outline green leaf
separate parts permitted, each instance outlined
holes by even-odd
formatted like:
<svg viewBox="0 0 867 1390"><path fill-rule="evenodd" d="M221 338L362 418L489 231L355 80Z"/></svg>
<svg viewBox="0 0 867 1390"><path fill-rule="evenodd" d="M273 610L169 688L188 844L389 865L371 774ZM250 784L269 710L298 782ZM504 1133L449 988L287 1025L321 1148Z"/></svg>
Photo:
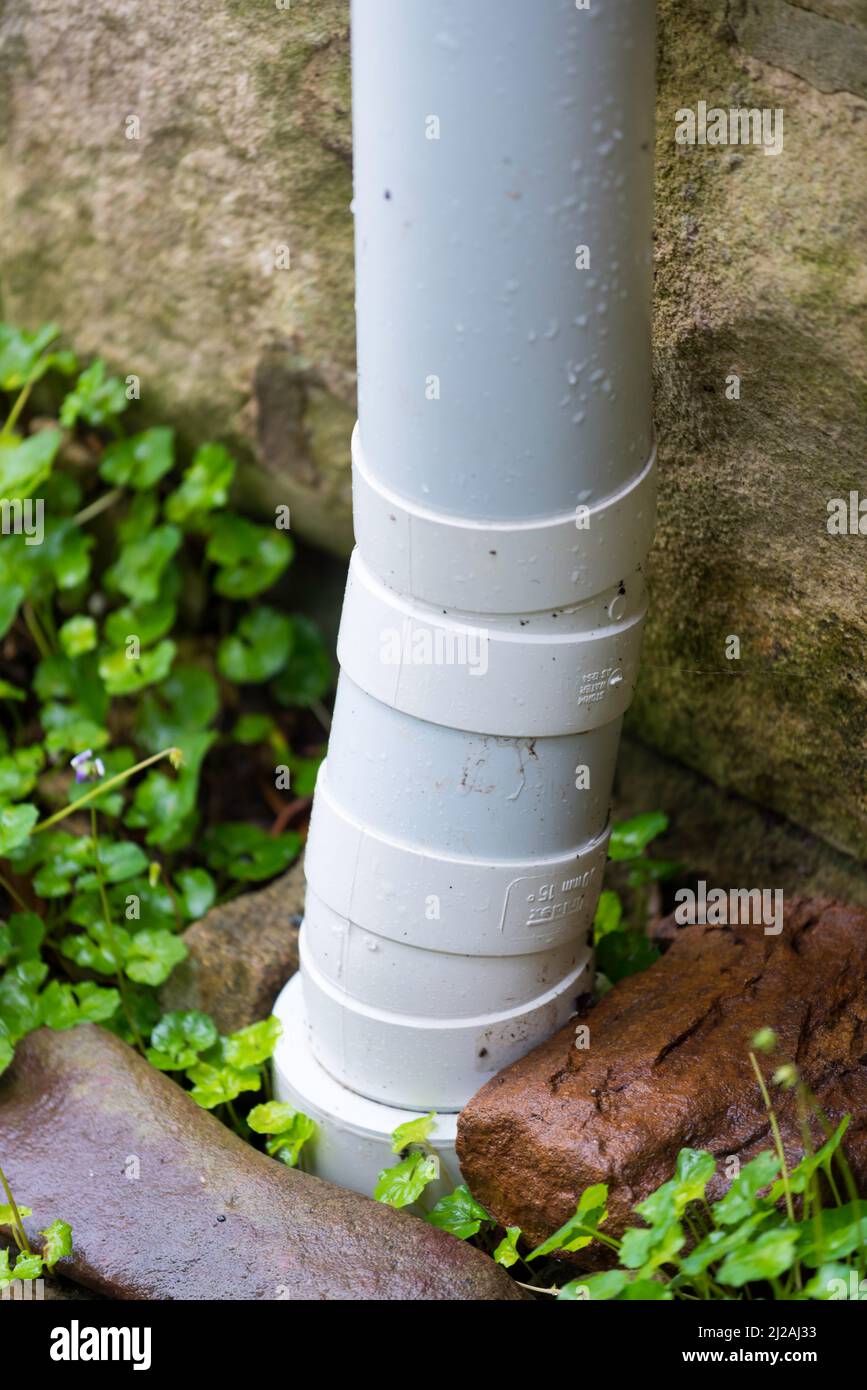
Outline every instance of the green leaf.
<svg viewBox="0 0 867 1390"><path fill-rule="evenodd" d="M104 922L96 921L89 926L87 933L66 936L61 939L59 946L61 953L83 968L107 975L115 975L127 956L132 938L129 932L115 925L110 931Z"/></svg>
<svg viewBox="0 0 867 1390"><path fill-rule="evenodd" d="M493 1252L493 1257L496 1263L506 1268L512 1267L520 1258L517 1248L517 1242L521 1235L521 1228L517 1226L506 1227L506 1234Z"/></svg>
<svg viewBox="0 0 867 1390"><path fill-rule="evenodd" d="M415 1151L399 1163L380 1172L374 1192L375 1199L395 1208L400 1208L410 1205L418 1200L425 1188L439 1177L439 1163L436 1156Z"/></svg>
<svg viewBox="0 0 867 1390"><path fill-rule="evenodd" d="M218 666L223 676L236 683L261 683L276 674L285 664L291 650L293 629L289 618L269 607L261 606L242 618L235 633L223 639L218 649Z"/></svg>
<svg viewBox="0 0 867 1390"><path fill-rule="evenodd" d="M603 890L600 895L594 919L594 939L597 944L608 934L617 930L620 926L622 919L622 904L617 893L610 890Z"/></svg>
<svg viewBox="0 0 867 1390"><path fill-rule="evenodd" d="M56 517L71 517L82 507L83 489L78 479L62 472L52 472L40 490L45 503L45 514Z"/></svg>
<svg viewBox="0 0 867 1390"><path fill-rule="evenodd" d="M635 1210L650 1223L666 1225L672 1215L679 1217L690 1202L700 1200L704 1197L706 1186L715 1173L715 1160L709 1152L684 1148L679 1151L674 1177L636 1205Z"/></svg>
<svg viewBox="0 0 867 1390"><path fill-rule="evenodd" d="M0 981L0 1019L5 1027L6 1039L13 1044L40 1025L41 1019L41 1007L37 996L39 987L44 981L48 969L47 965L38 960L25 960L6 970Z"/></svg>
<svg viewBox="0 0 867 1390"><path fill-rule="evenodd" d="M18 392L27 384L41 379L51 367L69 375L77 369L74 354L68 351L45 352L47 348L59 335L60 329L53 322L43 325L33 332L17 329L6 323L0 325L0 390L7 392Z"/></svg>
<svg viewBox="0 0 867 1390"><path fill-rule="evenodd" d="M293 549L288 537L272 528L259 526L238 516L222 515L214 521L206 550L206 557L220 568L213 585L219 595L234 599L250 598L271 587L292 560Z"/></svg>
<svg viewBox="0 0 867 1390"><path fill-rule="evenodd" d="M181 909L186 920L191 921L199 919L204 916L216 900L216 886L212 877L204 868L191 868L178 871L174 877L178 889Z"/></svg>
<svg viewBox="0 0 867 1390"><path fill-rule="evenodd" d="M0 1075L4 1072L11 1062L14 1056L14 1042L10 1031L8 1027L0 1016Z"/></svg>
<svg viewBox="0 0 867 1390"><path fill-rule="evenodd" d="M42 707L41 720L46 736L45 745L47 753L53 757L65 753L77 754L88 749L99 751L104 748L109 739L108 730L94 722L78 707L53 703Z"/></svg>
<svg viewBox="0 0 867 1390"><path fill-rule="evenodd" d="M259 743L275 742L276 738L282 738L277 725L271 715L252 713L240 715L231 736L235 742L247 746Z"/></svg>
<svg viewBox="0 0 867 1390"><path fill-rule="evenodd" d="M47 986L40 997L43 1024L54 1030L60 1031L74 1026L79 1020L79 1010L71 984L61 982L53 979Z"/></svg>
<svg viewBox="0 0 867 1390"><path fill-rule="evenodd" d="M247 1117L247 1123L254 1132L261 1134L270 1134L275 1135L290 1131L295 1118L298 1112L296 1108L285 1102L272 1101L258 1105L251 1110Z"/></svg>
<svg viewBox="0 0 867 1390"><path fill-rule="evenodd" d="M41 483L48 478L62 439L61 431L53 429L39 431L18 443L0 445L0 497L10 501L37 497Z"/></svg>
<svg viewBox="0 0 867 1390"><path fill-rule="evenodd" d="M426 1115L406 1122L398 1126L392 1133L391 1153L400 1154L412 1144L424 1145L428 1141L436 1123L436 1112L431 1112Z"/></svg>
<svg viewBox="0 0 867 1390"><path fill-rule="evenodd" d="M155 427L125 439L116 441L108 445L103 454L99 469L100 475L104 480L116 486L129 486L138 491L150 490L172 468L174 460L174 432L171 428Z"/></svg>
<svg viewBox="0 0 867 1390"><path fill-rule="evenodd" d="M8 1288L14 1282L14 1274L10 1267L9 1260L9 1251L7 1247L0 1249L0 1292Z"/></svg>
<svg viewBox="0 0 867 1390"><path fill-rule="evenodd" d="M41 918L34 912L14 913L9 919L8 926L12 942L11 959L20 961L38 959L42 942L45 934L45 927Z"/></svg>
<svg viewBox="0 0 867 1390"><path fill-rule="evenodd" d="M775 1279L790 1269L795 1261L798 1238L798 1228L782 1227L759 1234L750 1244L729 1252L715 1276L720 1283L735 1287L741 1287L750 1282Z"/></svg>
<svg viewBox="0 0 867 1390"><path fill-rule="evenodd" d="M235 462L224 447L218 444L210 443L201 446L197 451L190 466L184 471L180 487L166 499L165 513L168 520L181 525L198 521L206 514L225 505L235 469Z"/></svg>
<svg viewBox="0 0 867 1390"><path fill-rule="evenodd" d="M72 1230L70 1224L58 1219L50 1224L46 1229L40 1232L43 1237L42 1257L46 1267L51 1271L60 1259L68 1257L72 1255Z"/></svg>
<svg viewBox="0 0 867 1390"><path fill-rule="evenodd" d="M642 931L629 929L610 932L599 943L597 949L597 967L613 983L648 969L660 956L659 950Z"/></svg>
<svg viewBox="0 0 867 1390"><path fill-rule="evenodd" d="M596 1184L585 1190L582 1194L574 1215L540 1246L527 1256L528 1262L545 1255L559 1251L576 1252L591 1243L598 1228L607 1218L607 1208L608 1188L606 1184Z"/></svg>
<svg viewBox="0 0 867 1390"><path fill-rule="evenodd" d="M612 830L608 856L615 861L630 860L641 856L649 843L668 828L668 818L663 812L648 812L620 824L615 824Z"/></svg>
<svg viewBox="0 0 867 1390"><path fill-rule="evenodd" d="M269 1155L278 1159L289 1167L296 1167L303 1145L316 1134L317 1127L314 1121L304 1113L298 1112L295 1116L289 1129L268 1139L266 1143L266 1150Z"/></svg>
<svg viewBox="0 0 867 1390"><path fill-rule="evenodd" d="M154 986L161 984L166 980L176 964L187 957L188 950L182 940L166 929L144 928L131 937L124 964L124 969L127 976L138 983Z"/></svg>
<svg viewBox="0 0 867 1390"><path fill-rule="evenodd" d="M124 514L117 524L117 535L121 546L126 546L145 539L154 528L159 510L159 500L156 492L135 493L129 501ZM171 586L177 592L181 586L177 581ZM175 591L169 596L176 597Z"/></svg>
<svg viewBox="0 0 867 1390"><path fill-rule="evenodd" d="M0 637L5 636L15 619L20 606L26 595L26 587L12 580L9 574L9 570L4 566L4 556L0 550ZM15 695L7 698L17 698Z"/></svg>
<svg viewBox="0 0 867 1390"><path fill-rule="evenodd" d="M96 624L93 618L83 615L76 615L67 620L61 627L58 634L61 645L67 656L73 658L95 649L97 642L97 631Z"/></svg>
<svg viewBox="0 0 867 1390"><path fill-rule="evenodd" d="M0 1225L5 1226L12 1226L15 1222L15 1213L11 1204L0 1203ZM17 1208L18 1214L22 1219L28 1217L32 1216L32 1210L28 1207L19 1204Z"/></svg>
<svg viewBox="0 0 867 1390"><path fill-rule="evenodd" d="M223 1059L231 1066L242 1070L249 1067L258 1066L269 1059L282 1032L282 1026L277 1018L273 1015L225 1037L222 1042Z"/></svg>
<svg viewBox="0 0 867 1390"><path fill-rule="evenodd" d="M640 1276L650 1276L663 1265L673 1263L685 1242L683 1230L678 1220L670 1218L667 1222L647 1228L629 1228L622 1237L620 1251L620 1261L626 1268L638 1270Z"/></svg>
<svg viewBox="0 0 867 1390"><path fill-rule="evenodd" d="M39 1278L43 1271L43 1260L40 1255L33 1253L20 1252L17 1258L14 1270L14 1275L17 1280L30 1281Z"/></svg>
<svg viewBox="0 0 867 1390"><path fill-rule="evenodd" d="M839 1207L822 1210L822 1236L817 1239L811 1224L806 1228L802 1241L801 1260L810 1267L838 1260L850 1254L861 1246L867 1247L867 1200L858 1200Z"/></svg>
<svg viewBox="0 0 867 1390"><path fill-rule="evenodd" d="M672 1301L674 1296L671 1291L664 1283L651 1279L642 1279L638 1278L627 1284L619 1296L618 1301Z"/></svg>
<svg viewBox="0 0 867 1390"><path fill-rule="evenodd" d="M664 881L683 871L684 866L680 861L639 858L630 867L627 877L627 884L631 887L641 886L649 882L659 882Z"/></svg>
<svg viewBox="0 0 867 1390"><path fill-rule="evenodd" d="M186 765L195 756L192 748L185 742L184 735L203 730L213 721L219 708L219 694L215 680L208 671L195 667L177 666L156 692L144 696L139 706L136 727L137 738L152 753L169 746L178 745L182 747Z"/></svg>
<svg viewBox="0 0 867 1390"><path fill-rule="evenodd" d="M62 831L53 831L48 835L39 837L35 842L39 850L43 852L43 859L34 876L33 885L39 897L52 899L65 896L71 892L74 880L93 860L93 843L91 838L86 836L75 836Z"/></svg>
<svg viewBox="0 0 867 1390"><path fill-rule="evenodd" d="M182 750L184 762L173 778L162 772L152 772L137 786L131 807L124 822L132 828L147 827L146 842L172 850L190 839L194 822L199 779L202 762L217 735L212 733L179 735L174 741Z"/></svg>
<svg viewBox="0 0 867 1390"><path fill-rule="evenodd" d="M830 1262L822 1265L804 1287L804 1294L810 1299L826 1301L850 1300L854 1296L857 1301L867 1300L867 1294L861 1291L858 1271L849 1265L837 1262Z"/></svg>
<svg viewBox="0 0 867 1390"><path fill-rule="evenodd" d="M209 1050L218 1040L218 1031L210 1016L198 1010L173 1011L164 1015L151 1033L151 1046L148 1050L148 1060L162 1070L184 1070L195 1065L200 1054Z"/></svg>
<svg viewBox="0 0 867 1390"><path fill-rule="evenodd" d="M36 784L37 776L44 766L45 758L41 745L36 744L19 748L7 755L0 758L0 803L17 800L29 794Z"/></svg>
<svg viewBox="0 0 867 1390"><path fill-rule="evenodd" d="M182 533L176 526L165 524L156 527L145 537L124 545L116 562L105 574L104 581L107 588L120 592L137 604L149 604L158 600L163 572L182 542Z"/></svg>
<svg viewBox="0 0 867 1390"><path fill-rule="evenodd" d="M18 687L3 679L0 679L0 699L8 699L16 701L23 701L27 698L25 691Z"/></svg>
<svg viewBox="0 0 867 1390"><path fill-rule="evenodd" d="M609 1301L617 1298L630 1281L631 1275L624 1270L615 1269L585 1276L569 1282L560 1289L557 1301Z"/></svg>
<svg viewBox="0 0 867 1390"><path fill-rule="evenodd" d="M154 991L146 987L134 985L128 981L125 990L125 1001L124 1008L116 1013L111 1020L102 1025L131 1045L137 1045L138 1038L146 1038L158 1020L160 1013L158 1000ZM131 1016L137 1030L137 1037L133 1032L128 1015Z"/></svg>
<svg viewBox="0 0 867 1390"><path fill-rule="evenodd" d="M20 805L4 807L0 812L0 857L6 857L19 845L26 841L33 827L38 822L38 808L28 802Z"/></svg>
<svg viewBox="0 0 867 1390"><path fill-rule="evenodd" d="M78 1001L81 1022L104 1023L113 1018L120 1006L121 1000L119 991L113 988L106 988L91 981L84 981L73 987Z"/></svg>
<svg viewBox="0 0 867 1390"><path fill-rule="evenodd" d="M39 552L41 561L60 590L65 591L75 589L85 581L90 572L90 552L94 544L94 537L79 528L71 517L58 520L48 519L45 528L45 540Z"/></svg>
<svg viewBox="0 0 867 1390"><path fill-rule="evenodd" d="M240 1071L230 1066L215 1066L201 1061L187 1070L187 1076L194 1084L190 1096L203 1108L210 1109L233 1100L242 1092L259 1090L261 1086L261 1076L259 1071L255 1069Z"/></svg>
<svg viewBox="0 0 867 1390"><path fill-rule="evenodd" d="M95 657L89 654L74 660L62 653L56 652L40 661L34 677L34 687L40 701L70 700L86 715L97 723L103 722L107 716L109 701L99 676Z"/></svg>
<svg viewBox="0 0 867 1390"><path fill-rule="evenodd" d="M231 822L213 828L204 835L202 846L208 865L214 870L243 881L256 881L272 877L286 869L299 852L301 843L299 836L294 831L273 837L257 827L243 822Z"/></svg>
<svg viewBox="0 0 867 1390"><path fill-rule="evenodd" d="M431 1212L426 1218L429 1223L463 1240L468 1239L477 1234L483 1223L491 1222L491 1218L484 1207L475 1200L466 1185L460 1185L451 1193L439 1199Z"/></svg>
<svg viewBox="0 0 867 1390"><path fill-rule="evenodd" d="M750 1216L758 1209L758 1193L772 1184L780 1169L780 1159L771 1151L764 1151L745 1165L734 1180L724 1197L714 1204L712 1210L717 1224L723 1226L734 1226Z"/></svg>
<svg viewBox="0 0 867 1390"><path fill-rule="evenodd" d="M122 413L128 406L124 385L118 378L105 377L105 362L98 358L79 376L74 388L65 398L62 404L60 415L61 424L66 428L70 428L80 419L93 426L102 426L110 419Z"/></svg>
<svg viewBox="0 0 867 1390"><path fill-rule="evenodd" d="M293 755L288 758L291 772L291 783L294 794L299 797L312 796L315 786L319 770L323 761L323 757L305 758Z"/></svg>
<svg viewBox="0 0 867 1390"><path fill-rule="evenodd" d="M327 693L331 685L333 676L331 660L315 623L308 618L297 615L292 618L293 636L291 653L283 669L276 678L271 687L278 702L284 706L308 707Z"/></svg>
<svg viewBox="0 0 867 1390"><path fill-rule="evenodd" d="M99 848L98 860L105 883L119 883L147 871L148 859L141 847L133 841L112 842L103 839ZM81 874L75 885L80 892L97 886L98 878L95 870Z"/></svg>
<svg viewBox="0 0 867 1390"><path fill-rule="evenodd" d="M104 627L106 639L115 647L124 647L129 636L136 636L142 647L146 647L165 635L173 627L177 614L177 605L169 599L157 599L156 601L138 606L126 604L109 614Z"/></svg>
<svg viewBox="0 0 867 1390"><path fill-rule="evenodd" d="M296 1166L302 1147L316 1132L315 1121L286 1103L272 1101L254 1107L247 1116L247 1123L254 1132L273 1136L266 1145L267 1152L290 1167Z"/></svg>
<svg viewBox="0 0 867 1390"><path fill-rule="evenodd" d="M99 671L109 694L113 696L129 695L164 680L170 669L177 650L174 642L165 638L153 649L141 651L139 657L130 658L124 649L103 655L99 662Z"/></svg>

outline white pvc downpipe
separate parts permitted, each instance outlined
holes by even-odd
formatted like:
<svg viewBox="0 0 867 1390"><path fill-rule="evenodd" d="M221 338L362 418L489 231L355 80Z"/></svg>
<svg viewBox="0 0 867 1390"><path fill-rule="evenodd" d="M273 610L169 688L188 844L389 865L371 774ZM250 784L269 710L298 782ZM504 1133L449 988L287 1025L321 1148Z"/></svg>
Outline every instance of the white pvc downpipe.
<svg viewBox="0 0 867 1390"><path fill-rule="evenodd" d="M354 0L353 63L359 422L353 442L355 540L338 645L341 672L328 757L317 787L306 858L308 891L299 972L277 1003L286 1033L275 1058L277 1092L319 1120L312 1167L323 1176L366 1192L389 1159L388 1135L414 1112L439 1111L435 1140L449 1158L456 1112L486 1079L564 1024L593 981L589 933L606 855L610 794L621 723L635 685L645 605L642 565L653 534L655 501L651 413L650 344L654 7L650 0L542 0Z"/></svg>

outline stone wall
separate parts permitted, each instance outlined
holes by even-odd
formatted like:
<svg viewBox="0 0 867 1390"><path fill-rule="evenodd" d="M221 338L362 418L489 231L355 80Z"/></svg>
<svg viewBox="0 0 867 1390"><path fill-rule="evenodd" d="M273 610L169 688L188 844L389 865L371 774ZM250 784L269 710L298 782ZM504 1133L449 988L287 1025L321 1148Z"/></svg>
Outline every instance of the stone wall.
<svg viewBox="0 0 867 1390"><path fill-rule="evenodd" d="M354 420L354 330L348 5L345 0L294 0L286 10L268 0L48 0L0 2L0 290L4 315L19 320L53 319L63 326L79 352L105 355L113 365L141 375L145 414L172 420L191 440L220 436L248 463L244 484L250 504L290 503L298 532L339 552L351 545L348 439Z"/></svg>
<svg viewBox="0 0 867 1390"><path fill-rule="evenodd" d="M660 526L651 564L652 608L632 728L646 741L728 787L816 831L839 848L867 858L867 538L827 534L828 499L867 492L863 256L867 154L866 0L660 0L656 361L661 480ZM82 0L77 7L6 0L0 7L0 280L3 314L23 322L57 319L77 348L142 376L144 415L171 419L189 439L223 437L244 461L243 490L251 507L289 501L298 533L342 555L350 544L348 442L354 411L350 107L346 0L295 0L284 10L266 0ZM675 143L676 111L707 105L780 108L784 111L784 152ZM741 639L740 660L725 656L730 636ZM740 399L725 396L731 374L740 378ZM131 115L140 118L139 139L129 139Z"/></svg>
<svg viewBox="0 0 867 1390"><path fill-rule="evenodd" d="M864 265L867 103L841 86L867 88L867 8L862 2L790 4L783 0L668 0L661 5L655 352L662 480L660 524L651 567L652 600L643 674L631 725L644 739L730 788L815 830L836 846L867 858L867 536L829 536L827 503L856 489L867 497L864 312L867 275ZM709 105L784 108L784 152L677 145L673 136L677 108L694 108L701 98ZM741 660L726 660L726 638L740 636ZM740 400L725 398L728 374L740 376Z"/></svg>

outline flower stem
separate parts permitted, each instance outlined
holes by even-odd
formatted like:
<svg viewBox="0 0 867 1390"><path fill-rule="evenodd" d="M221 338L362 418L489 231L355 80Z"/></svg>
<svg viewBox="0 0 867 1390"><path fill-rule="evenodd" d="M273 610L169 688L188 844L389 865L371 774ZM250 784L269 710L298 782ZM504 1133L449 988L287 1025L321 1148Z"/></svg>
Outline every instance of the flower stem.
<svg viewBox="0 0 867 1390"><path fill-rule="evenodd" d="M781 1174L785 1195L787 1214L790 1222L794 1223L794 1211L790 1186L789 1174L778 1123L770 1098L765 1081L754 1053L750 1051L749 1055L759 1086L769 1119L777 1154L781 1163Z"/></svg>
<svg viewBox="0 0 867 1390"><path fill-rule="evenodd" d="M13 1220L12 1224L13 1236L19 1249L26 1254L32 1253L19 1210L2 1167L0 1167L0 1178L8 1203L12 1210Z"/></svg>
<svg viewBox="0 0 867 1390"><path fill-rule="evenodd" d="M94 860L99 892L110 949L114 959L117 982L123 1010L135 1042L136 1047L144 1058L145 1048L128 1001L120 958L115 938L110 908L107 897L99 854L99 843L96 810L91 806L91 831L94 848Z"/></svg>
<svg viewBox="0 0 867 1390"><path fill-rule="evenodd" d="M23 616L29 632L40 654L44 658L51 654L51 648L40 626L35 613L30 603L26 601L22 607Z"/></svg>
<svg viewBox="0 0 867 1390"><path fill-rule="evenodd" d="M73 518L73 523L77 526L81 526L112 506L123 494L123 488L114 488L99 497L76 514Z"/></svg>
<svg viewBox="0 0 867 1390"><path fill-rule="evenodd" d="M140 771L167 757L171 758L178 755L179 750L170 747L145 759L123 772L117 774L35 826L30 833L34 836L57 823L114 787L121 784Z"/></svg>
<svg viewBox="0 0 867 1390"><path fill-rule="evenodd" d="M20 908L22 912L27 912L30 910L23 899L11 883L0 873L0 885L16 905Z"/></svg>

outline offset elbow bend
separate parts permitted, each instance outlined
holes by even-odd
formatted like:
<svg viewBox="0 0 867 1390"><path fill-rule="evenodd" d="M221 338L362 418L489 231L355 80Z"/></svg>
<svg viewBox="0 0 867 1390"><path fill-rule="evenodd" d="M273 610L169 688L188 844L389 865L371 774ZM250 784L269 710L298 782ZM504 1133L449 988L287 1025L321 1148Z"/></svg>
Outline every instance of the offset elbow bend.
<svg viewBox="0 0 867 1390"><path fill-rule="evenodd" d="M651 415L650 338L654 7L645 0L626 0L587 13L566 0L539 7L522 0L363 0L352 9L359 420L353 442L355 539L338 645L341 670L329 753L317 786L306 859L308 894L300 947L306 1044L321 1071L346 1092L402 1110L457 1111L487 1078L565 1023L592 983L591 926L606 857L611 787L622 719L635 689L646 601L642 570L655 528L655 478Z"/></svg>

